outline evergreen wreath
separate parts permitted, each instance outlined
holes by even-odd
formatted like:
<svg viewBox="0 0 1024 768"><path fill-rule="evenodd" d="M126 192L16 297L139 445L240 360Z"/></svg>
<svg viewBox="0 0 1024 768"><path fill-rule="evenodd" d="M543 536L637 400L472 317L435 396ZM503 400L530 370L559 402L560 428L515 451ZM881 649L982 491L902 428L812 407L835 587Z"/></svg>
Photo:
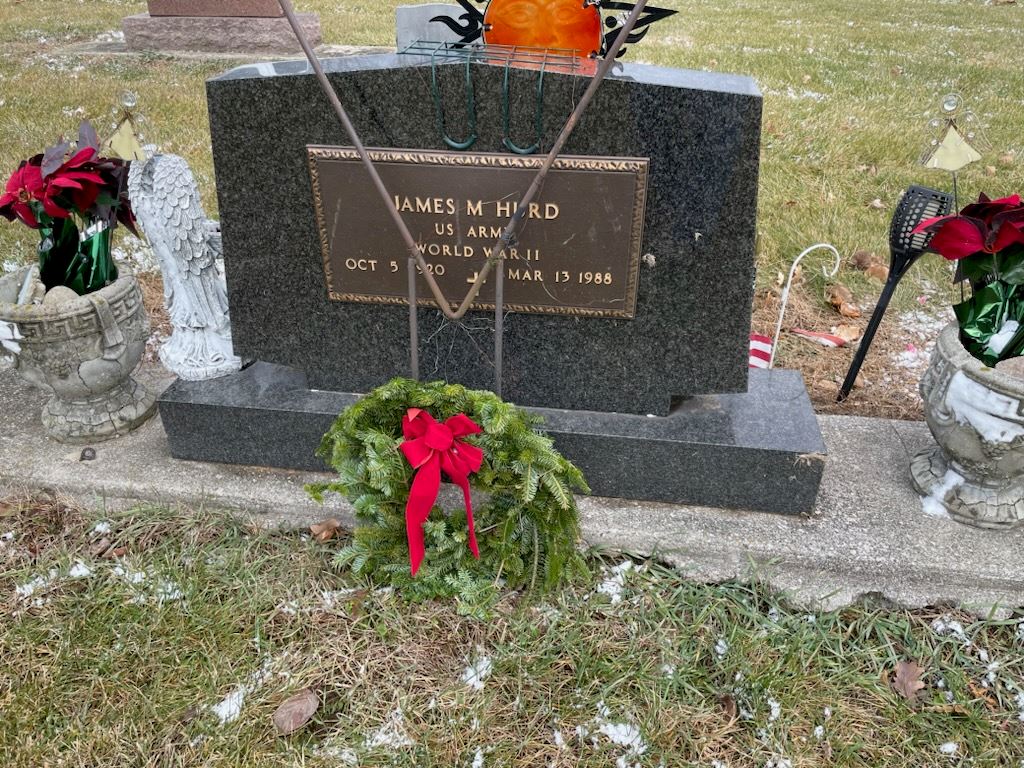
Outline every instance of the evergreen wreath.
<svg viewBox="0 0 1024 768"><path fill-rule="evenodd" d="M443 382L423 383L396 378L343 411L324 438L318 453L339 473L336 482L311 485L308 490L321 503L327 491L344 495L354 506L357 524L352 542L337 553L336 565L391 585L412 599L458 597L460 613L484 616L498 595L498 586L551 589L587 570L577 546L580 530L574 491L589 492L581 471L554 450L551 439L537 430L541 420L485 391L475 391ZM456 509L447 514L436 503L424 527L426 558L416 577L410 575L405 509L414 471L398 447L402 441L402 419L410 408L423 409L440 422L463 413L483 428L481 433L465 439L484 451L483 465L469 480L471 487L487 497L473 506L481 558L475 560L467 545L468 533L465 509Z"/></svg>

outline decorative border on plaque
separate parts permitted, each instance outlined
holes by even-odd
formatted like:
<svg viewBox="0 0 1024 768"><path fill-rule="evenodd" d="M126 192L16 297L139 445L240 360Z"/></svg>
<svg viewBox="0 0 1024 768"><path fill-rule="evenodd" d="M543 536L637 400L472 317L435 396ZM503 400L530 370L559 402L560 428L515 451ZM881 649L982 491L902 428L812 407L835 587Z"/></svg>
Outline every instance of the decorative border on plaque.
<svg viewBox="0 0 1024 768"><path fill-rule="evenodd" d="M638 158L560 156L554 162L552 170L566 170L635 173L636 185L630 232L625 306L621 309L590 309L583 307L566 307L505 303L506 311L539 314L552 314L599 318L634 319L636 309L650 161ZM356 148L309 145L307 149L316 219L329 298L334 301L371 304L408 305L408 298L397 296L339 293L334 286L334 277L330 262L331 255L317 159L361 161ZM539 170L545 161L544 155L522 156L491 153L452 153L421 150L368 148L369 158L375 162L425 164L454 167L483 167ZM472 310L495 310L495 304L487 302L473 302ZM437 308L437 303L431 298L418 298L417 306ZM456 299L450 303L455 309L460 302Z"/></svg>

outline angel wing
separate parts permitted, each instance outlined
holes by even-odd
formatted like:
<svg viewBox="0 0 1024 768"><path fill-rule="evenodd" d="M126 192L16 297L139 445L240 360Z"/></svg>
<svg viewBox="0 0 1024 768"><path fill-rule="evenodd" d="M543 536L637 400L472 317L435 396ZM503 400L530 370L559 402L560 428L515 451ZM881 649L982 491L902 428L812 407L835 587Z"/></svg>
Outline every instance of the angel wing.
<svg viewBox="0 0 1024 768"><path fill-rule="evenodd" d="M196 182L186 160L174 155L157 155L142 163L133 163L129 178L129 191L137 220L161 261L169 312L174 324L195 328L220 326L227 314L226 292L215 263L219 248L202 207Z"/></svg>

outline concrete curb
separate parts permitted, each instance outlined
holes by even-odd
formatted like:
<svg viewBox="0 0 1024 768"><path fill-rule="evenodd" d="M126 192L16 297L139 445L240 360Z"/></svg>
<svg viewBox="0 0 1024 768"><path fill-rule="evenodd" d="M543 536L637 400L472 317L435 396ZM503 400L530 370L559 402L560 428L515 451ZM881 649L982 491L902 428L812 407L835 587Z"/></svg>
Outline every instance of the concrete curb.
<svg viewBox="0 0 1024 768"><path fill-rule="evenodd" d="M835 609L867 596L909 608L953 603L981 615L1005 615L1024 604L1024 529L1006 534L972 529L950 520L925 516L909 479L909 458L932 441L925 424L853 417L819 417L829 456L814 516L805 518L598 498L580 499L584 537L589 544L612 551L656 555L677 566L687 578L709 582L756 578L787 594L798 605L811 609ZM0 429L0 490L50 490L67 494L89 507L117 507L140 502L191 508L220 508L239 512L266 526L303 526L332 515L351 525L352 509L340 501L322 507L305 496L304 484L326 477L321 474L175 461L168 456L166 437L157 418L131 436L96 446L96 461L79 462L81 449L49 442L38 423L42 397L19 381L11 370L0 374L0 402L7 417ZM156 388L167 384L166 373L152 368L141 377ZM685 465L665 471L687 472Z"/></svg>

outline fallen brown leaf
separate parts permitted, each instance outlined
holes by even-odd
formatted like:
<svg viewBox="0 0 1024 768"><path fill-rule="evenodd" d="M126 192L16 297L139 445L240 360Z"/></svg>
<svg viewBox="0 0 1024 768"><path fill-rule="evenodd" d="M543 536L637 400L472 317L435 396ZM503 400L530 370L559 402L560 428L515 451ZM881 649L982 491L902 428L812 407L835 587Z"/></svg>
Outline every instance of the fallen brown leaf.
<svg viewBox="0 0 1024 768"><path fill-rule="evenodd" d="M844 340L849 344L857 341L862 336L862 332L860 328L854 325L846 324L841 324L832 329L832 334Z"/></svg>
<svg viewBox="0 0 1024 768"><path fill-rule="evenodd" d="M735 698L729 694L723 694L718 697L718 702L723 711L730 722L735 721L738 715L738 707Z"/></svg>
<svg viewBox="0 0 1024 768"><path fill-rule="evenodd" d="M112 543L109 538L104 537L90 546L90 553L95 557L103 557L112 546Z"/></svg>
<svg viewBox="0 0 1024 768"><path fill-rule="evenodd" d="M976 699L982 700L990 711L995 711L999 709L998 704L990 691L979 685L973 682L968 682L968 689L973 697Z"/></svg>
<svg viewBox="0 0 1024 768"><path fill-rule="evenodd" d="M881 199L877 198L869 203L869 207L876 210L885 210L886 206Z"/></svg>
<svg viewBox="0 0 1024 768"><path fill-rule="evenodd" d="M273 723L279 734L286 736L298 731L310 721L318 709L320 704L319 696L311 689L306 688L288 699L281 704L273 715Z"/></svg>
<svg viewBox="0 0 1024 768"><path fill-rule="evenodd" d="M985 168L985 172L987 176L992 177L996 176L997 172L997 168L992 165L986 165Z"/></svg>
<svg viewBox="0 0 1024 768"><path fill-rule="evenodd" d="M839 283L829 285L826 289L825 296L826 300L832 305L837 307L844 303L851 302L854 300L853 294L846 286Z"/></svg>
<svg viewBox="0 0 1024 768"><path fill-rule="evenodd" d="M862 316L862 312L857 305L850 303L843 303L837 308L841 316L853 319L859 318Z"/></svg>
<svg viewBox="0 0 1024 768"><path fill-rule="evenodd" d="M1001 154L999 158L1000 163L1006 166L1014 166L1016 158L1015 152L1012 151Z"/></svg>
<svg viewBox="0 0 1024 768"><path fill-rule="evenodd" d="M842 316L849 318L858 318L862 316L860 308L855 304L852 292L842 284L832 284L826 289L825 298Z"/></svg>
<svg viewBox="0 0 1024 768"><path fill-rule="evenodd" d="M866 269L866 273L870 276L880 281L885 282L889 277L890 271L888 267L880 263L876 263L871 265Z"/></svg>
<svg viewBox="0 0 1024 768"><path fill-rule="evenodd" d="M924 670L915 662L898 661L896 667L892 687L907 700L914 701L918 699L921 691L925 686L924 682L919 679Z"/></svg>
<svg viewBox="0 0 1024 768"><path fill-rule="evenodd" d="M325 542L335 537L339 532L341 528L341 522L334 518L332 518L310 526L310 530L313 537L318 541Z"/></svg>
<svg viewBox="0 0 1024 768"><path fill-rule="evenodd" d="M851 263L857 270L865 271L877 262L877 258L875 254L865 250L857 250L851 258Z"/></svg>

